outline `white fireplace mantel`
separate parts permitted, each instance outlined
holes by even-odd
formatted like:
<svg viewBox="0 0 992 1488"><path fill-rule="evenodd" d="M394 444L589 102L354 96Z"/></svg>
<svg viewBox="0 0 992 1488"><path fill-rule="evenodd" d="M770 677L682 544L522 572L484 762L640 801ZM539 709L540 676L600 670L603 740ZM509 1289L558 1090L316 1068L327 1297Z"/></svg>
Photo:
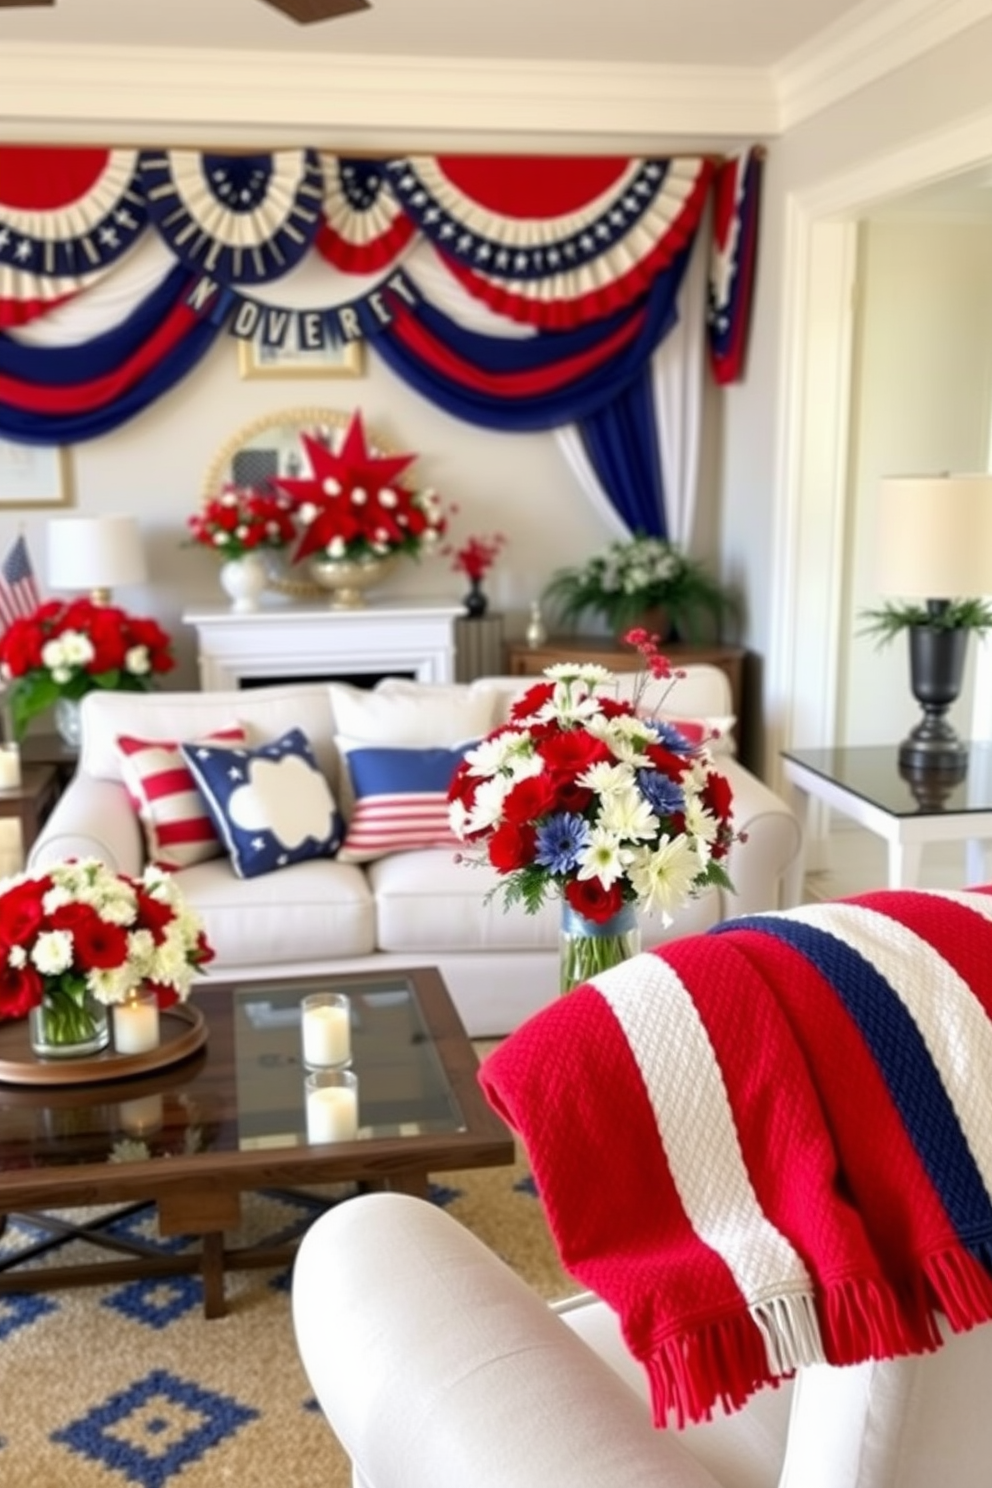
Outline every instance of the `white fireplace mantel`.
<svg viewBox="0 0 992 1488"><path fill-rule="evenodd" d="M465 612L460 604L446 601L410 600L351 609L333 609L323 602L279 604L240 614L223 605L207 606L185 612L182 619L197 633L201 688L210 691L304 676L344 680L350 675L407 675L424 682L443 683L455 680L455 619Z"/></svg>

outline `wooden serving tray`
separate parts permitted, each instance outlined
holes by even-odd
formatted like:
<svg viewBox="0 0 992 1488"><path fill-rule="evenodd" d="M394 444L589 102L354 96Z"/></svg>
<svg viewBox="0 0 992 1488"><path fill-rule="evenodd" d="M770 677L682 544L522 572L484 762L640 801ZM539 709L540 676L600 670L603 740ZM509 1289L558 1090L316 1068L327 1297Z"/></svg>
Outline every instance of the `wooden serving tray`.
<svg viewBox="0 0 992 1488"><path fill-rule="evenodd" d="M119 1054L111 1046L96 1055L83 1058L40 1059L31 1049L27 1019L0 1025L0 1083L39 1086L65 1086L104 1082L132 1077L170 1066L188 1057L205 1043L208 1031L202 1011L188 1004L176 1004L160 1012L160 1043L155 1049L135 1054Z"/></svg>

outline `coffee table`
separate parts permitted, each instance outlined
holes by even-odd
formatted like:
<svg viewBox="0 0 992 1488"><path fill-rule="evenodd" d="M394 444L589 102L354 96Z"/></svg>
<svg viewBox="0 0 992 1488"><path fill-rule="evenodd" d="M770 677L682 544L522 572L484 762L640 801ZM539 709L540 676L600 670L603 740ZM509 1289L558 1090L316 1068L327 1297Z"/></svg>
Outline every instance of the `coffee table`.
<svg viewBox="0 0 992 1488"><path fill-rule="evenodd" d="M989 882L992 871L989 848L992 837L992 742L970 742L966 772L952 776L933 773L912 776L899 772L898 745L784 750L782 757L784 774L797 793L796 803L805 842L809 842L814 800L836 809L888 843L888 888L914 887L919 885L923 847L929 843L960 842L966 843L966 881L975 884Z"/></svg>
<svg viewBox="0 0 992 1488"><path fill-rule="evenodd" d="M225 1269L281 1265L292 1255L292 1245L226 1247L225 1232L239 1225L243 1192L348 1183L426 1195L431 1172L513 1163L513 1134L488 1106L477 1083L477 1057L437 970L419 969L329 977L200 985L190 1000L204 1015L208 1037L199 1049L181 1060L135 1078L97 1078L93 1083L41 1085L17 1079L0 1082L0 1229L8 1215L27 1213L48 1238L0 1265L0 1293L196 1271L203 1277L205 1316L223 1316ZM353 1066L359 1082L359 1130L357 1139L314 1145L306 1137L299 999L312 990L346 991L352 999ZM82 1225L48 1211L107 1205L143 1206L155 1202L161 1236L199 1236L195 1254L175 1255L106 1232L106 1215ZM77 1235L119 1253L115 1259L79 1265L23 1268L22 1259L50 1249ZM0 1024L0 1063L30 1059L25 1024Z"/></svg>

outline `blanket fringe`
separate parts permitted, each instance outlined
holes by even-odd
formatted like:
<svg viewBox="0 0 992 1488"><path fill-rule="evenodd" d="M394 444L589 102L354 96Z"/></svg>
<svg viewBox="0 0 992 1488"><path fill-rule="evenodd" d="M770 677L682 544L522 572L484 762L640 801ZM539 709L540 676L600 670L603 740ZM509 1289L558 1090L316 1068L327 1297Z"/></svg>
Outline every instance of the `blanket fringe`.
<svg viewBox="0 0 992 1488"><path fill-rule="evenodd" d="M762 1386L778 1383L778 1378L770 1369L762 1334L746 1310L669 1336L656 1345L648 1358L644 1359L651 1390L654 1424L661 1429L672 1422L680 1428L688 1423L709 1420L717 1402L727 1411L737 1410Z"/></svg>
<svg viewBox="0 0 992 1488"><path fill-rule="evenodd" d="M926 1279L954 1332L966 1331L992 1319L992 1280L983 1265L992 1265L992 1248L986 1242L977 1247L981 1260L962 1248L954 1248L932 1253L922 1261Z"/></svg>
<svg viewBox="0 0 992 1488"><path fill-rule="evenodd" d="M778 1294L761 1302L750 1303L749 1311L764 1340L770 1374L774 1376L789 1375L802 1365L826 1361L814 1299L810 1293Z"/></svg>
<svg viewBox="0 0 992 1488"><path fill-rule="evenodd" d="M828 1362L837 1365L854 1364L865 1360L897 1357L937 1346L930 1342L928 1330L915 1327L892 1290L885 1284L871 1277L856 1277L830 1283L824 1291L821 1314Z"/></svg>

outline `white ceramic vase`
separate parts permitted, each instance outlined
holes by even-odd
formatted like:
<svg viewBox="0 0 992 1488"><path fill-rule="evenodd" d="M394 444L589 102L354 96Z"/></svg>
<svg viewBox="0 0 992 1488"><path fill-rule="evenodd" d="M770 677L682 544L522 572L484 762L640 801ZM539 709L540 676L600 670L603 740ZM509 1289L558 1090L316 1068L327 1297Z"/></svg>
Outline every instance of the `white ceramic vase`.
<svg viewBox="0 0 992 1488"><path fill-rule="evenodd" d="M231 601L231 608L236 612L248 612L258 610L261 595L266 587L268 577L264 559L258 553L248 553L241 557L224 562L220 570L220 584Z"/></svg>

